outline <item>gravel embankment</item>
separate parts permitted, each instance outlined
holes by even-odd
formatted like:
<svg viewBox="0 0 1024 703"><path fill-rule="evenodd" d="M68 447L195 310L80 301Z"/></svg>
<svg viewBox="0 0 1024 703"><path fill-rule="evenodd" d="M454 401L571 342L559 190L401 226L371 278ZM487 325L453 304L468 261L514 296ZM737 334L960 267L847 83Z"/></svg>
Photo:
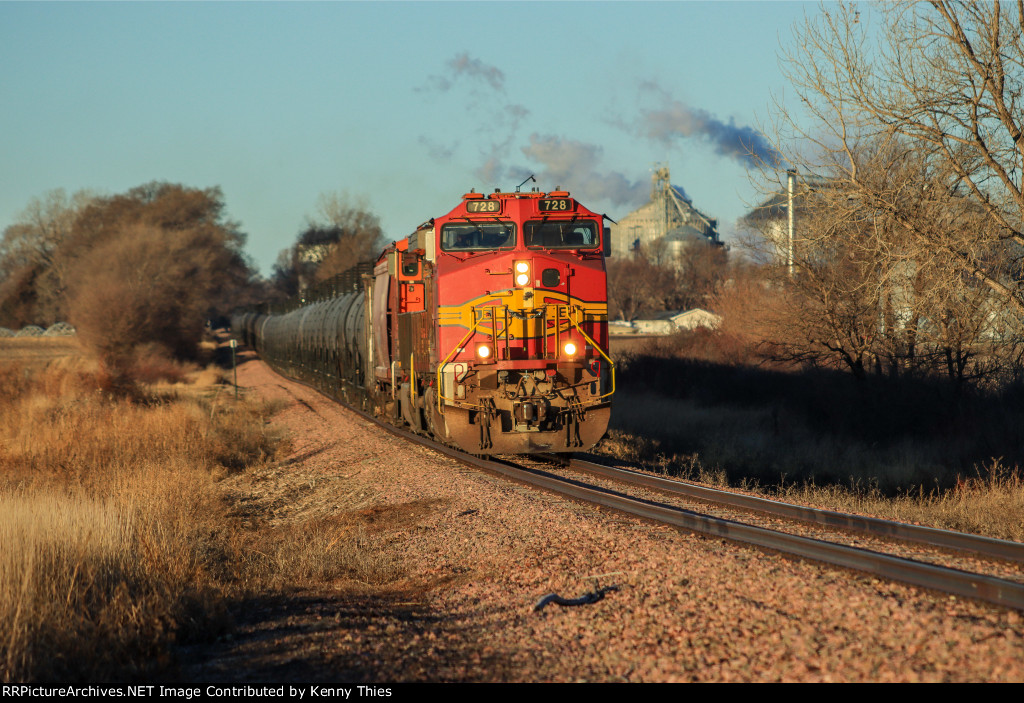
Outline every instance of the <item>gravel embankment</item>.
<svg viewBox="0 0 1024 703"><path fill-rule="evenodd" d="M275 419L293 433L293 453L273 469L232 479L235 491L267 507L279 523L342 512L356 513L404 574L385 588L338 586L336 591L303 591L250 604L235 640L203 654L209 661L189 676L213 680L437 681L1024 681L1024 622L1019 614L644 523L542 494L469 469L452 460L406 444L305 387L277 377L258 361L242 364L238 381L263 397L287 399L288 405ZM575 607L551 605L536 613L533 604L552 591L570 599L608 585L619 587L597 603Z"/></svg>

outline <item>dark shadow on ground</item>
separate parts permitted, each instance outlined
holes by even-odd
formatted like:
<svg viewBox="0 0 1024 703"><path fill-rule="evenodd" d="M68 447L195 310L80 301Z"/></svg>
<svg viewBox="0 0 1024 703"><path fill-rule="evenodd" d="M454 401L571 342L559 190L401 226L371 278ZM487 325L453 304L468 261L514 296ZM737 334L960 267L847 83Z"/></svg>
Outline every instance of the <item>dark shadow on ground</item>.
<svg viewBox="0 0 1024 703"><path fill-rule="evenodd" d="M369 683L415 681L494 681L508 678L508 656L489 647L485 653L479 626L464 624L475 619L433 612L420 595L401 592L383 595L297 593L249 599L229 606L236 623L230 639L180 649L178 671L173 680L218 683L252 683L270 681L285 683Z"/></svg>
<svg viewBox="0 0 1024 703"><path fill-rule="evenodd" d="M751 365L732 365L666 355L637 355L624 360L617 381L623 393L611 426L657 440L661 453L716 455L714 443L731 440L715 436L715 418L752 417L758 426L749 426L749 436L758 435L756 463L770 468L757 479L779 478L778 466L784 467L799 443L874 449L912 447L907 453L921 452L934 467L921 475L928 487L952 485L958 475L970 475L997 459L1007 467L1024 466L1024 386L1018 384L996 391L986 391L942 379L855 377L847 372L818 369L787 373ZM629 405L628 397L647 393L685 403L689 419L700 418L701 428L688 428L685 421L641 428L621 411ZM749 475L747 466L735 471L723 465L733 479Z"/></svg>

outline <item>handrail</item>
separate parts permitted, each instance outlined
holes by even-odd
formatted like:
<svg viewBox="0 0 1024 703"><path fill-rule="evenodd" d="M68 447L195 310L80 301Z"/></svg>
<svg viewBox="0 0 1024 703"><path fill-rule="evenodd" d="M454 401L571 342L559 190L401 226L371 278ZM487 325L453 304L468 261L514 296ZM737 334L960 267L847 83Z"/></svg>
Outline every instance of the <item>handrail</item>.
<svg viewBox="0 0 1024 703"><path fill-rule="evenodd" d="M570 313L567 317L571 324L573 324L579 332L586 340L590 344L607 360L610 366L611 376L611 389L608 393L598 396L595 400L600 400L614 394L615 390L615 363L604 351L583 329L579 322L573 318ZM573 310L582 311L578 306L572 305L569 312Z"/></svg>
<svg viewBox="0 0 1024 703"><path fill-rule="evenodd" d="M484 318L482 317L473 324L473 325L462 339L439 365L437 370L440 377L438 384L437 400L438 408L438 412L443 414L443 407L442 400L447 400L454 401L454 398L448 398L443 395L444 375L445 367L471 337ZM474 318L476 315L476 309L472 307L474 314Z"/></svg>

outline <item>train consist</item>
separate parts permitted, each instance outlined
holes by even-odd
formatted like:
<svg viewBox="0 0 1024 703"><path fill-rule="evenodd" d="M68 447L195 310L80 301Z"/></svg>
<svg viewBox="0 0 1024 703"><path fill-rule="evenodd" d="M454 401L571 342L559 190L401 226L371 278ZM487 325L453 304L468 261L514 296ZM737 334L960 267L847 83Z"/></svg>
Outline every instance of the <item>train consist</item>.
<svg viewBox="0 0 1024 703"><path fill-rule="evenodd" d="M614 385L614 366L608 354L607 301L605 258L611 247L602 217L581 205L565 191L468 193L455 209L422 225L408 237L386 248L376 262L350 272L324 290L307 292L301 306L276 314L244 313L231 318L234 332L278 372L304 381L341 400L475 454L581 451L595 445L606 431Z"/></svg>

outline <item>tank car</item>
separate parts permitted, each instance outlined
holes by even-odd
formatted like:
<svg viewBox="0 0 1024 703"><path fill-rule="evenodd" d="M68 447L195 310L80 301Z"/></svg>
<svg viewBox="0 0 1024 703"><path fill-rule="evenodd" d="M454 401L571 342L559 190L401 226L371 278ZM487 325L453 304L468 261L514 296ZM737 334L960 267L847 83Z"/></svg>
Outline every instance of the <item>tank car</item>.
<svg viewBox="0 0 1024 703"><path fill-rule="evenodd" d="M466 193L456 208L419 226L414 233L386 248L374 263L333 283L328 290L310 291L298 308L282 314L235 316L238 332L273 367L341 399L474 454L584 451L598 442L607 429L614 386L614 365L608 353L606 258L611 246L603 218L561 190L536 192Z"/></svg>

